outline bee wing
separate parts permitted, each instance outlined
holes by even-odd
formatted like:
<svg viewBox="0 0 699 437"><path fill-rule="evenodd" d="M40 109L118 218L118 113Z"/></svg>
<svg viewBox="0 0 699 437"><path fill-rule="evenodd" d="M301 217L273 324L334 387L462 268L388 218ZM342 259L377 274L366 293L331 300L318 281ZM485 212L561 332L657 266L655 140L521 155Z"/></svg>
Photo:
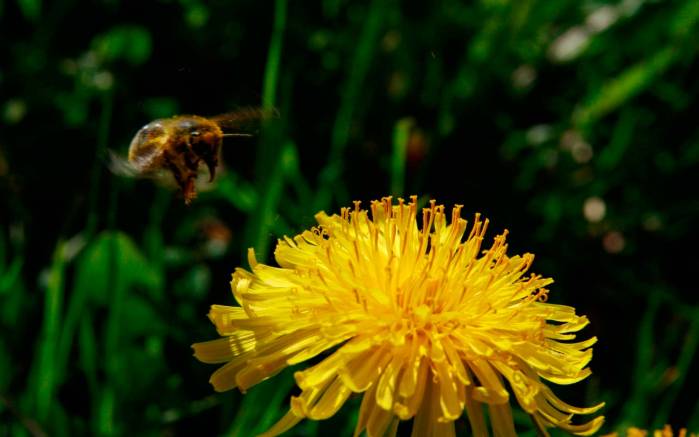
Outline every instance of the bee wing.
<svg viewBox="0 0 699 437"><path fill-rule="evenodd" d="M107 165L111 173L122 177L133 178L149 179L153 180L160 185L173 189L178 189L177 184L171 172L164 170L145 172L141 171L133 164L129 160L113 151L109 150L108 152ZM209 176L199 172L195 181L195 185L199 188L205 190L214 185L208 180Z"/></svg>
<svg viewBox="0 0 699 437"><path fill-rule="evenodd" d="M270 108L267 109L258 107L244 107L228 113L218 115L210 118L222 129L223 133L256 133L262 121L279 117L279 113L276 109Z"/></svg>
<svg viewBox="0 0 699 437"><path fill-rule="evenodd" d="M163 170L145 172L141 171L133 164L129 160L113 151L109 149L107 159L107 165L111 173L120 176L130 178L148 179L154 181L157 185L162 186L168 189L175 190L179 189L179 188L171 173Z"/></svg>
<svg viewBox="0 0 699 437"><path fill-rule="evenodd" d="M127 159L113 151L109 150L107 154L107 165L110 171L114 174L119 176L128 177L140 177L142 176L134 166Z"/></svg>
<svg viewBox="0 0 699 437"><path fill-rule="evenodd" d="M161 179L166 172L162 171L144 171L135 165L126 158L111 150L108 150L106 162L109 169L113 174L124 177L133 178Z"/></svg>

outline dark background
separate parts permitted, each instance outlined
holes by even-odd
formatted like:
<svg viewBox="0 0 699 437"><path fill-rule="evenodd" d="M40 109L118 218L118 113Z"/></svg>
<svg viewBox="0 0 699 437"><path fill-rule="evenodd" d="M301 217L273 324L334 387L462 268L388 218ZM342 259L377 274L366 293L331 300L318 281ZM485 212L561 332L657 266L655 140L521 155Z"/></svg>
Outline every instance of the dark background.
<svg viewBox="0 0 699 437"><path fill-rule="evenodd" d="M699 379L696 375L699 309L696 287L699 202L698 57L699 3L692 0L599 2L593 1L506 0L413 2L383 1L176 1L0 0L0 435L70 435L83 434L248 435L262 431L281 416L294 389L289 370L247 393L215 394L206 381L215 368L192 358L190 344L217 336L205 315L210 304L233 304L228 283L234 267L244 265L247 246L257 248L259 260L267 260L276 238L297 233L314 224L313 213L393 194L463 204L466 217L479 211L492 220L491 234L509 228L510 253L535 252L534 272L555 278L549 301L573 306L592 320L583 337L598 335L592 377L572 387L554 387L563 399L577 405L607 401L605 431L673 425L699 431ZM122 178L108 173L108 150L125 154L133 134L148 121L181 113L213 115L246 106L275 107L281 116L265 122L253 138L227 139L223 149L224 168L214 185L187 208L174 192L147 181ZM353 433L357 402L354 398L331 421L302 423L289 434ZM514 415L519 431L533 435L528 418L521 412Z"/></svg>

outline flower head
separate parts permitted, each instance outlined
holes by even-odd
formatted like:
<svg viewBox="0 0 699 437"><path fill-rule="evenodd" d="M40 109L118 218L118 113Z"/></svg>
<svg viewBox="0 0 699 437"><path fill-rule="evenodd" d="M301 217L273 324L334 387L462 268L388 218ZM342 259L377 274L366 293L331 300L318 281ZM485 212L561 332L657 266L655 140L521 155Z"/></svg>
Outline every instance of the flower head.
<svg viewBox="0 0 699 437"><path fill-rule="evenodd" d="M421 211L421 228L418 224L417 198L394 204L390 197L372 202L369 214L356 201L353 209L343 208L340 215L316 214L319 226L292 238L280 240L274 253L280 268L257 263L253 251L249 252L251 272L238 268L233 275L232 288L239 307L213 305L209 316L223 338L193 345L197 359L207 363L226 363L210 377L215 390L223 391L237 387L243 391L287 367L324 354L318 363L294 375L302 394L291 399L291 409L267 434L275 435L288 430L304 418L319 420L333 416L353 393L364 393L355 434L366 430L369 436L395 434L399 421L413 419L413 436L454 435L454 423L465 411L475 436L489 435L483 410L487 410L494 435L515 436L510 402L511 392L543 433L547 427L558 427L575 434L590 435L597 431L603 422L601 415L584 424L573 424L574 415L595 413L603 404L588 408L574 407L558 399L542 380L569 385L587 377L595 338L573 343L575 333L588 324L587 318L576 315L573 307L545 303L551 279L535 275L524 276L533 261L533 254L507 257L506 231L496 237L488 250L480 250L489 221L476 216L467 235L467 222L460 217L461 205L453 207L449 223L443 207L433 202Z"/></svg>
<svg viewBox="0 0 699 437"><path fill-rule="evenodd" d="M626 432L626 437L674 437L674 433L670 425L665 425L662 430L655 430L650 433L647 431L639 428L633 427L628 428ZM686 428L682 428L677 432L677 437L697 437L699 434L691 433L688 434ZM615 432L613 433L607 434L601 437L619 437L619 433Z"/></svg>

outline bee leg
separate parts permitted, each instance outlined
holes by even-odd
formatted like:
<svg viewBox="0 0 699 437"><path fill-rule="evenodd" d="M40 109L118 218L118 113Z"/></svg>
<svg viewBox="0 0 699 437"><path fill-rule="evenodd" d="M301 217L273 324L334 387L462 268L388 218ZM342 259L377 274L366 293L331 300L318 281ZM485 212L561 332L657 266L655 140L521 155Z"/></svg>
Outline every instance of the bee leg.
<svg viewBox="0 0 699 437"><path fill-rule="evenodd" d="M183 191L183 195L184 199L186 205L189 205L193 199L197 197L195 186L195 182L194 178L191 174L187 179L186 186Z"/></svg>
<svg viewBox="0 0 699 437"><path fill-rule="evenodd" d="M218 151L221 144L213 144L205 141L197 143L195 147L192 149L198 158L204 161L209 171L210 177L209 182L211 182L215 179L216 168L218 165Z"/></svg>
<svg viewBox="0 0 699 437"><path fill-rule="evenodd" d="M178 186L182 189L184 188L184 183L182 175L182 171L180 169L172 159L172 158L169 154L165 154L164 159L165 163L167 167L173 175Z"/></svg>
<svg viewBox="0 0 699 437"><path fill-rule="evenodd" d="M201 142L192 145L188 140L187 145L190 151L184 155L185 165L194 173L198 173L199 164L203 160L207 166L210 174L210 178L209 182L212 182L215 176L215 171L217 164L217 158L216 154L207 149L208 144L204 144L203 148Z"/></svg>
<svg viewBox="0 0 699 437"><path fill-rule="evenodd" d="M193 152L192 146L188 140L186 143L187 147L187 151L182 154L186 167L190 170L194 172L198 171L199 159L194 151Z"/></svg>
<svg viewBox="0 0 699 437"><path fill-rule="evenodd" d="M207 166L210 174L210 178L209 182L212 182L214 180L217 166L218 164L218 160L216 155L214 154L208 154L203 157L202 158L205 163Z"/></svg>
<svg viewBox="0 0 699 437"><path fill-rule="evenodd" d="M191 144L188 140L183 143L184 146L180 152L179 150L179 156L181 157L180 164L183 167L182 172L185 173L197 172L199 161L196 155L192 150Z"/></svg>
<svg viewBox="0 0 699 437"><path fill-rule="evenodd" d="M194 184L194 177L192 172L183 171L175 162L170 154L165 154L165 163L173 175L182 193L186 205L189 205L196 196L196 192Z"/></svg>

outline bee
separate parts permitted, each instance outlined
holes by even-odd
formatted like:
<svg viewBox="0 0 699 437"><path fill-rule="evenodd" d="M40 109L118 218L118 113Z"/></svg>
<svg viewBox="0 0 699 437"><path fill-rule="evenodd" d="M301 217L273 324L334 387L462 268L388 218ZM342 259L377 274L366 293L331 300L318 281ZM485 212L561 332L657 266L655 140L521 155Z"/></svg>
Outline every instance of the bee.
<svg viewBox="0 0 699 437"><path fill-rule="evenodd" d="M204 117L196 115L179 115L164 119L157 119L143 126L136 134L130 143L127 160L116 156L112 156L111 168L115 173L130 176L160 179L164 173L171 173L187 205L197 196L195 184L202 162L208 169L210 183L214 180L219 161L220 150L225 137L251 137L255 127L262 121L274 115L274 111L251 107L211 117Z"/></svg>

